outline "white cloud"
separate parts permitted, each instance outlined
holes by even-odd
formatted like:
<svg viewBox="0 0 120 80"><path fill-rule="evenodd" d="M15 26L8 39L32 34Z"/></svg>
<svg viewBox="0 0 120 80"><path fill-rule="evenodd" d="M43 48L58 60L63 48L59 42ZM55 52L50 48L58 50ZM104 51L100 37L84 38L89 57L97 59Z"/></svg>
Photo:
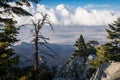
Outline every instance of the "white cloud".
<svg viewBox="0 0 120 80"><path fill-rule="evenodd" d="M43 29L43 34L51 39L50 42L55 43L72 43L76 41L80 34L82 34L84 35L86 39L95 39L100 40L105 39L107 34L106 35L105 29L108 23L110 23L117 19L120 15L120 12L108 10L103 10L91 9L89 10L85 8L79 7L73 10L72 10L69 8L68 8L63 4L58 5L54 8L49 8L44 5L38 4L37 3L36 7L32 5L33 6L29 7L23 6L23 8L35 15L32 17L21 17L15 16L15 18L16 20L17 18L19 26L21 24L30 23L30 19L38 20L40 18L40 14L35 14L35 12L41 12L46 13L50 16L49 18L51 22L52 23L55 30L54 32L50 32L49 29ZM23 41L30 41L30 39L27 39L30 34L27 30L23 29L20 31L23 33L19 34L19 36L22 40ZM28 35L25 37L23 39L23 35ZM91 6L92 8L92 5Z"/></svg>
<svg viewBox="0 0 120 80"><path fill-rule="evenodd" d="M38 20L40 18L40 14L35 14L35 12L40 12L47 13L50 17L51 22L55 25L83 25L90 26L103 25L107 25L107 24L112 22L117 19L120 15L119 16L120 12L113 11L109 10L95 10L97 9L88 10L85 8L79 7L73 10L70 10L63 4L58 5L54 8L48 8L44 5L37 4L37 5L35 8L33 5L30 7L23 6L23 8L32 13L33 15L34 13L33 19ZM29 18L18 18L17 16L18 21L19 19L19 24L26 23L28 23L29 19L31 19L31 17ZM92 5L89 5L89 7L92 7ZM26 19L28 20L25 20Z"/></svg>
<svg viewBox="0 0 120 80"><path fill-rule="evenodd" d="M41 16L40 14L36 14L34 13L38 12L46 13L51 17L49 18L51 22L52 23L55 25L83 25L90 26L103 25L107 25L107 24L112 22L117 19L120 15L120 12L108 10L104 10L90 9L88 8L97 7L102 7L107 6L107 7L111 5L96 5L92 4L82 7L77 7L76 9L72 9L72 10L68 8L63 4L58 5L54 8L49 8L44 5L38 4L35 6L32 5L32 3L30 7L25 6L25 5L21 7L23 8L29 12L33 14L33 17L19 17L15 15L14 14L15 18L15 19L19 20L18 21L19 26L21 24L29 23L30 22L30 18L31 19L37 20L42 17ZM13 3L9 3L13 6L15 6L15 4Z"/></svg>
<svg viewBox="0 0 120 80"><path fill-rule="evenodd" d="M61 16L66 17L70 15L70 13L68 9L63 5L65 4L61 4L57 6L56 5L56 9Z"/></svg>
<svg viewBox="0 0 120 80"><path fill-rule="evenodd" d="M34 14L37 12L41 12L46 13L51 17L49 18L52 24L53 23L55 25L83 25L90 26L103 25L107 25L107 24L112 22L117 19L120 15L120 12L108 10L100 10L92 9L88 10L87 8L93 7L95 6L99 6L97 5L93 5L93 4L85 6L86 7L79 7L73 10L68 9L64 4L57 5L55 8L49 8L44 5L38 4L35 6L32 5L32 3L30 7L24 6L26 5L22 6L25 10L26 10L34 15L33 17L19 17L15 15L15 19L19 20L18 21L19 26L21 24L29 23L31 18L35 20L38 20L40 18L40 14ZM15 4L13 3L9 3L14 6ZM101 5L104 6L110 6L108 5Z"/></svg>
<svg viewBox="0 0 120 80"><path fill-rule="evenodd" d="M108 8L112 6L112 5L107 4L99 5L93 4L89 4L83 7L87 9L98 8Z"/></svg>

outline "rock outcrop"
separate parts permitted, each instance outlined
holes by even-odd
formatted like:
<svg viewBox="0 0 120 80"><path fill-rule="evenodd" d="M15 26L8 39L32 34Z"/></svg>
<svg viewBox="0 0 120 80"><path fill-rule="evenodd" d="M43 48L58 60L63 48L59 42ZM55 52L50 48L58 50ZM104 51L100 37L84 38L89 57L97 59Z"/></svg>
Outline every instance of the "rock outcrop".
<svg viewBox="0 0 120 80"><path fill-rule="evenodd" d="M104 80L120 80L120 62L112 62L105 71L106 75L106 77L101 79Z"/></svg>
<svg viewBox="0 0 120 80"><path fill-rule="evenodd" d="M96 69L96 73L94 73L90 80L120 80L120 62L110 62L112 63L101 64L97 70Z"/></svg>
<svg viewBox="0 0 120 80"><path fill-rule="evenodd" d="M86 63L85 65L85 59L83 58L78 58L80 57L74 59L68 64L62 65L58 70L57 75L56 73L56 77L69 78L74 78L74 80L84 80L86 76L85 72L86 74L86 65L85 67Z"/></svg>
<svg viewBox="0 0 120 80"><path fill-rule="evenodd" d="M85 58L79 58L79 57L74 59L68 64L64 65L59 68L57 73L56 75L56 79L61 80L68 80L66 79L71 80L120 80L120 62L112 62L104 64L100 64L99 68L98 68L91 78L89 79L87 75L88 72L87 72L89 65L87 65L87 64L84 59Z"/></svg>
<svg viewBox="0 0 120 80"><path fill-rule="evenodd" d="M89 55L88 58L84 57L75 57L75 58L70 60L70 62L63 65L58 68L57 71L56 78L59 78L57 79L62 78L61 80L64 78L71 78L73 80L89 80L90 77L87 76L90 74L89 71L90 63L89 65L88 60L94 59L96 56L92 54L93 55Z"/></svg>

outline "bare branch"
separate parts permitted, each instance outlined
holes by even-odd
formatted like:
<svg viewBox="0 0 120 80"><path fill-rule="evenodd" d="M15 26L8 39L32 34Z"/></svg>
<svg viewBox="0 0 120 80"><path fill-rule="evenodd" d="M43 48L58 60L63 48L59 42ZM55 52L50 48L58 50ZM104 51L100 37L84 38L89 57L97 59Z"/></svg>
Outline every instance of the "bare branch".
<svg viewBox="0 0 120 80"><path fill-rule="evenodd" d="M50 50L57 56L59 55L52 49L47 45L44 43L44 47L45 46Z"/></svg>
<svg viewBox="0 0 120 80"><path fill-rule="evenodd" d="M26 59L25 61L20 63L21 64L23 64L27 62L32 61L32 56L34 55L32 55L29 57L24 56L19 54L20 56Z"/></svg>
<svg viewBox="0 0 120 80"><path fill-rule="evenodd" d="M51 23L49 22L44 22L44 24L48 24L50 26L51 30L55 31L54 30L54 28L53 28Z"/></svg>
<svg viewBox="0 0 120 80"><path fill-rule="evenodd" d="M34 39L33 40L35 49L34 50L34 70L37 70L39 63L38 65L39 54L38 56L39 51L38 53L39 44L38 46L39 42L39 40L43 40L43 42L44 40L44 45L56 55L58 54L55 52L53 51L55 50L53 50L48 46L45 44L46 43L48 42L46 41L50 39L45 37L41 34L41 31L40 31L45 24L48 24L51 28L53 30L52 24L50 22L48 18L48 15L46 14L44 14L40 12L37 12L41 14L42 18L41 20L40 18L36 24L32 19L31 22L32 20L32 25L33 25L35 29L31 30L31 32L33 32ZM45 52L42 53L44 53L52 57L54 56Z"/></svg>
<svg viewBox="0 0 120 80"><path fill-rule="evenodd" d="M34 24L24 24L22 25L21 25L17 28L21 28L25 26L32 25Z"/></svg>
<svg viewBox="0 0 120 80"><path fill-rule="evenodd" d="M55 58L55 55L52 55L43 50L40 50L40 52L44 54L53 58Z"/></svg>
<svg viewBox="0 0 120 80"><path fill-rule="evenodd" d="M31 19L33 25L36 26L36 23Z"/></svg>
<svg viewBox="0 0 120 80"><path fill-rule="evenodd" d="M42 20L43 19L39 19L39 20L36 25L38 26Z"/></svg>
<svg viewBox="0 0 120 80"><path fill-rule="evenodd" d="M49 40L49 38L47 38L41 35L39 35L38 38Z"/></svg>

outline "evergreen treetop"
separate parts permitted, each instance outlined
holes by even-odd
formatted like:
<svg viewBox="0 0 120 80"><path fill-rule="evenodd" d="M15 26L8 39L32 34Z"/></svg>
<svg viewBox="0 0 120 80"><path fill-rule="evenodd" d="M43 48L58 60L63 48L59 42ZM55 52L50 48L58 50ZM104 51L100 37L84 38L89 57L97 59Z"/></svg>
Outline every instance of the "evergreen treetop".
<svg viewBox="0 0 120 80"><path fill-rule="evenodd" d="M117 40L120 39L120 18L117 19L117 20L110 24L109 25L109 29L106 29L107 33L109 34L108 38L111 39Z"/></svg>
<svg viewBox="0 0 120 80"><path fill-rule="evenodd" d="M6 80L11 79L12 75L13 77L12 73L9 72L13 71L11 69L15 67L19 62L19 56L15 54L14 50L11 48L11 45L16 42L18 41L16 37L18 35L15 35L19 32L17 32L17 28L15 28L15 24L12 22L14 22L11 18L10 21L4 23L6 24L2 27L5 27L1 30L0 31L0 73L1 77L0 77L2 80Z"/></svg>
<svg viewBox="0 0 120 80"><path fill-rule="evenodd" d="M85 43L84 39L82 35L81 34L78 40L77 40L74 46L76 47L75 54L72 54L77 56L79 56L77 55L82 56L80 57L87 55L83 52L87 49L87 47Z"/></svg>
<svg viewBox="0 0 120 80"><path fill-rule="evenodd" d="M118 61L120 61L120 18L117 19L117 20L110 24L109 25L109 29L106 29L106 30L108 34L108 38L112 40L104 45L106 56L107 57L111 60Z"/></svg>

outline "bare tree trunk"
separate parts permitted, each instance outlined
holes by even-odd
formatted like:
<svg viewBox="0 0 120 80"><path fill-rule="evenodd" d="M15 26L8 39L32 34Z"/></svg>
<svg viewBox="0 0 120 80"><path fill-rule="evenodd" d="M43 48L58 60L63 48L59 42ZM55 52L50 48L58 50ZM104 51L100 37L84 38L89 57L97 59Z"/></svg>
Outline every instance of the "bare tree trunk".
<svg viewBox="0 0 120 80"><path fill-rule="evenodd" d="M35 41L35 45L34 58L34 70L37 70L38 68L38 33L36 31L35 35L35 39L34 43Z"/></svg>
<svg viewBox="0 0 120 80"><path fill-rule="evenodd" d="M90 80L97 80L97 77L99 73L99 69L100 71L99 66L95 74L94 73ZM99 80L99 79L98 78L98 80Z"/></svg>

